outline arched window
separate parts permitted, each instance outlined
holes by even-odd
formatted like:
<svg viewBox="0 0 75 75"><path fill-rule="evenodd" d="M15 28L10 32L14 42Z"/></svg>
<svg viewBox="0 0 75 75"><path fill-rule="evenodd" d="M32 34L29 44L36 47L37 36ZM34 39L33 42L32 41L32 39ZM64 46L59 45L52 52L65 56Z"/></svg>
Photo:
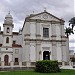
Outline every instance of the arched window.
<svg viewBox="0 0 75 75"><path fill-rule="evenodd" d="M8 26L7 28L7 32L8 34L10 30Z"/></svg>
<svg viewBox="0 0 75 75"><path fill-rule="evenodd" d="M6 43L9 43L9 37L6 38Z"/></svg>

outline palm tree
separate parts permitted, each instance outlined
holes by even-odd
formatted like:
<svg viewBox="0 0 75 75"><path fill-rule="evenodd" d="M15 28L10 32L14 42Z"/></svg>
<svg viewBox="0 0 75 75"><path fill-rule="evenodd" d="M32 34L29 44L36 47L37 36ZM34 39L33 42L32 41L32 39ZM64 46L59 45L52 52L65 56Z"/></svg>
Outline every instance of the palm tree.
<svg viewBox="0 0 75 75"><path fill-rule="evenodd" d="M69 27L67 28L66 29L65 33L68 39L69 35L71 35L71 33L74 34L73 30L71 30L73 29Z"/></svg>
<svg viewBox="0 0 75 75"><path fill-rule="evenodd" d="M69 22L69 27L71 24L72 29L72 31L75 25L75 17L74 17L70 19Z"/></svg>
<svg viewBox="0 0 75 75"><path fill-rule="evenodd" d="M69 22L69 26L72 26L67 28L66 29L65 33L68 38L71 33L74 34L73 29L75 25L75 17L74 17L70 19Z"/></svg>

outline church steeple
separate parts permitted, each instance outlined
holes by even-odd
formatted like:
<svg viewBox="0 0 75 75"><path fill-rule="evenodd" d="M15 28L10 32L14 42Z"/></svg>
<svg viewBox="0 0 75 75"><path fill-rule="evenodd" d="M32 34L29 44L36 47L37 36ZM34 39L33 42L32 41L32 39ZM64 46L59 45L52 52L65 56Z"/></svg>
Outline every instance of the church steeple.
<svg viewBox="0 0 75 75"><path fill-rule="evenodd" d="M8 13L5 17L3 26L4 28L3 33L4 37L3 42L3 46L13 47L12 46L12 31L14 26L13 23L13 19L11 14L10 13L9 11ZM8 41L10 42L7 42Z"/></svg>
<svg viewBox="0 0 75 75"><path fill-rule="evenodd" d="M5 24L7 25L8 24L12 25L13 23L13 19L11 14L10 13L9 11L8 14L5 16L4 23Z"/></svg>
<svg viewBox="0 0 75 75"><path fill-rule="evenodd" d="M13 36L12 32L14 24L13 26L13 19L10 13L8 13L5 17L3 27L3 36L2 49L1 48L2 53L1 57L1 61L3 61L3 65L7 65L7 67L12 60L13 55L11 54L13 54L12 43L13 37L11 36Z"/></svg>

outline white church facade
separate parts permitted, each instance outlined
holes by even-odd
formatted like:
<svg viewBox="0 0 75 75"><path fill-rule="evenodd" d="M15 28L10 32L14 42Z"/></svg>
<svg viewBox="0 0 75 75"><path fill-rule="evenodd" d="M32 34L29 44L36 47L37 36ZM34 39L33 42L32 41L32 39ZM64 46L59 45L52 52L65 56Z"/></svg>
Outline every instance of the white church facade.
<svg viewBox="0 0 75 75"><path fill-rule="evenodd" d="M3 31L0 31L0 66L2 67L9 66L14 67L12 66L27 67L33 67L36 61L41 60L58 60L59 64L63 65L62 64L64 61L64 64L69 63L69 43L68 38L66 38L64 31L64 20L58 18L51 14L46 11L45 11L37 14L31 14L27 17L25 19L22 29L18 32L13 32L14 25L13 23L13 19L11 15L10 14L10 13L7 14L4 20L3 27Z"/></svg>

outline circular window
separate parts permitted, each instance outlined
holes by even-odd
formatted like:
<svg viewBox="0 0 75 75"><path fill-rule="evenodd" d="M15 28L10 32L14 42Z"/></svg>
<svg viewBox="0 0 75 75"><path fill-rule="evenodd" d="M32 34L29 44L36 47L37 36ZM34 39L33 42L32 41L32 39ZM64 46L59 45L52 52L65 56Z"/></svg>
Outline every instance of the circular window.
<svg viewBox="0 0 75 75"><path fill-rule="evenodd" d="M43 16L44 19L47 19L48 17L47 13L46 15L45 13Z"/></svg>

